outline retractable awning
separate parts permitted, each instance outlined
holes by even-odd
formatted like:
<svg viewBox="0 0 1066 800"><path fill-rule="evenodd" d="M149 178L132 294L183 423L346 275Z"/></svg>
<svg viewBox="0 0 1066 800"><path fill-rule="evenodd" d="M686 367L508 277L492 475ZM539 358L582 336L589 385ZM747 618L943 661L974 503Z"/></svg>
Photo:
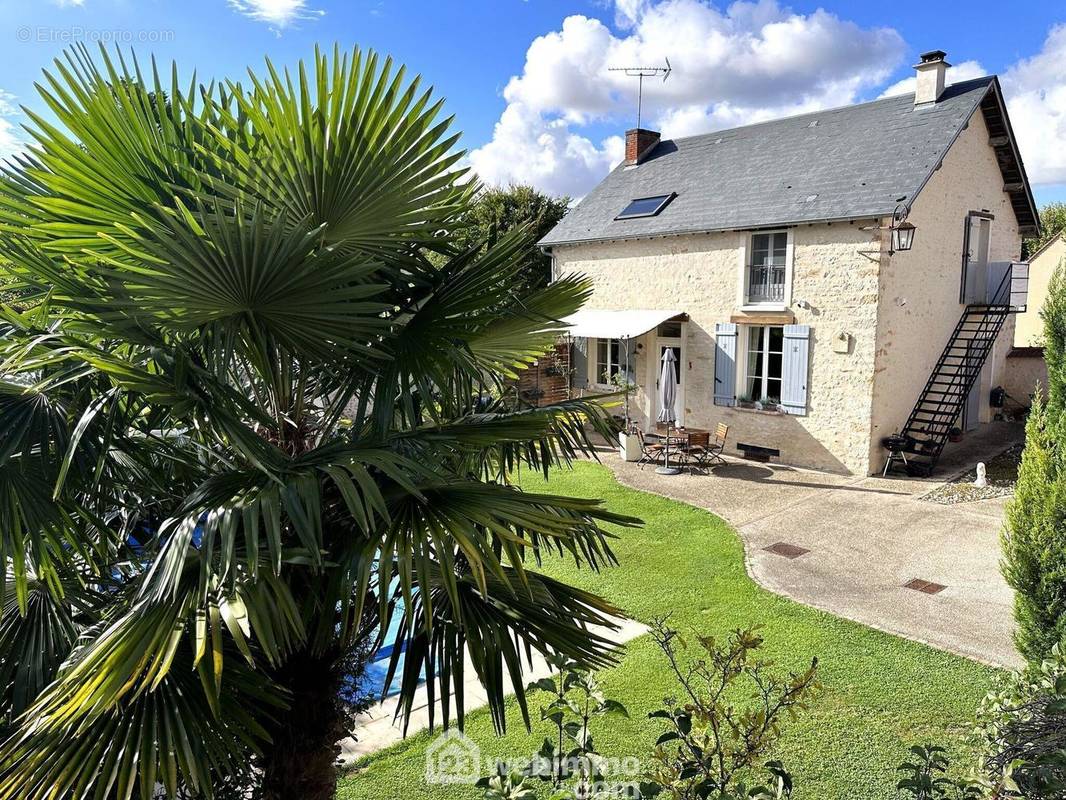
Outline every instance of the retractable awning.
<svg viewBox="0 0 1066 800"><path fill-rule="evenodd" d="M588 338L607 338L612 339L633 338L656 328L659 324L676 317L684 319L685 313L674 310L621 310L617 311L595 310L583 310L563 319L570 327L567 333L573 337Z"/></svg>

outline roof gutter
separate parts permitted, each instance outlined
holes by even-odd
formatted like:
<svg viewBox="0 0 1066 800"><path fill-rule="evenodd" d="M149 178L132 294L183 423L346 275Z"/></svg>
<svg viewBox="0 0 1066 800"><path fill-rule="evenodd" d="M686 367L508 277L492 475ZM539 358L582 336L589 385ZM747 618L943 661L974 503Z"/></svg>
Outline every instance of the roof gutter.
<svg viewBox="0 0 1066 800"><path fill-rule="evenodd" d="M891 216L896 208L895 207L881 211L867 212L857 215L850 215L841 217L780 221L750 225L709 227L702 227L644 234L561 240L536 244L542 252L550 252L553 247L563 246L602 243L621 241L636 241L688 235L737 231L752 231L786 227L796 227L804 225L830 224L844 222L854 222Z"/></svg>

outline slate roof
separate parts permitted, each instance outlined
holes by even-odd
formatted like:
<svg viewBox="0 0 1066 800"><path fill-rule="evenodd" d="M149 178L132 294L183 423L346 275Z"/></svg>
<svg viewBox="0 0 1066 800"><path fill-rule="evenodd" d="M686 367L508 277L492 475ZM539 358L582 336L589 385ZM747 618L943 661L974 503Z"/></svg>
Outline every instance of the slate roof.
<svg viewBox="0 0 1066 800"><path fill-rule="evenodd" d="M891 214L898 202L912 202L986 96L994 93L998 101L998 81L992 76L950 85L935 104L915 107L914 93L691 137L660 141L637 167L618 166L539 243L545 246L586 241L636 238L691 232L752 228L808 222L879 217ZM632 199L672 193L678 194L656 217L614 220ZM1019 157L1015 166L1021 173L1025 196L1015 209L1034 205Z"/></svg>

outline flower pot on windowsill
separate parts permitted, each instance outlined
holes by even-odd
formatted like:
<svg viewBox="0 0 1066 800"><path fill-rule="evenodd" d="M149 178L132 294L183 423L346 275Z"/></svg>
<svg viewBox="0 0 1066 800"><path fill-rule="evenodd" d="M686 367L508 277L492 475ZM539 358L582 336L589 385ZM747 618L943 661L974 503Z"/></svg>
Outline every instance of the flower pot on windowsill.
<svg viewBox="0 0 1066 800"><path fill-rule="evenodd" d="M618 435L619 447L619 454L623 461L632 462L639 461L641 454L640 442L636 433L632 432L621 431Z"/></svg>

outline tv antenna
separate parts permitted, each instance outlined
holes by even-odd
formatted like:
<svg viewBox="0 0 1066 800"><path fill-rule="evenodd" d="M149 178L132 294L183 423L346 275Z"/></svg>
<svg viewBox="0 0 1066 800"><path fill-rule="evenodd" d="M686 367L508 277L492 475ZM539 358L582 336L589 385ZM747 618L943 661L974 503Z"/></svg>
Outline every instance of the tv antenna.
<svg viewBox="0 0 1066 800"><path fill-rule="evenodd" d="M637 128L640 128L641 123L642 101L642 90L644 77L653 77L662 74L664 83L672 72L672 68L668 59L664 57L665 67L646 67L642 66L634 67L619 67L609 68L608 71L624 72L626 76L638 78L638 96L637 119Z"/></svg>

